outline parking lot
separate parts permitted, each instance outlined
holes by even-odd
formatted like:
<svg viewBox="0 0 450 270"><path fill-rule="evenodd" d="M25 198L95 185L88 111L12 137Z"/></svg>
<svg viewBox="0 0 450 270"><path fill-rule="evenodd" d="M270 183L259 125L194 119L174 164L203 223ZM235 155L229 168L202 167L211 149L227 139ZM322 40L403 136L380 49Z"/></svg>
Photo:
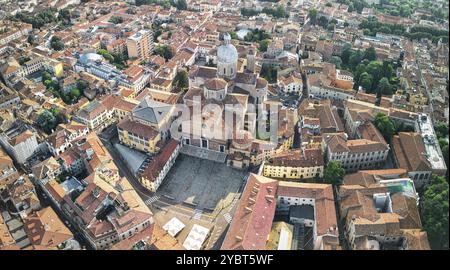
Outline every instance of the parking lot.
<svg viewBox="0 0 450 270"><path fill-rule="evenodd" d="M194 208L199 209L213 210L217 207L219 207L226 201L231 201L236 193L237 193L246 173L232 168L223 163L219 163L181 154L172 168L161 186L157 192L158 195L169 197L178 203L184 203L190 205Z"/></svg>

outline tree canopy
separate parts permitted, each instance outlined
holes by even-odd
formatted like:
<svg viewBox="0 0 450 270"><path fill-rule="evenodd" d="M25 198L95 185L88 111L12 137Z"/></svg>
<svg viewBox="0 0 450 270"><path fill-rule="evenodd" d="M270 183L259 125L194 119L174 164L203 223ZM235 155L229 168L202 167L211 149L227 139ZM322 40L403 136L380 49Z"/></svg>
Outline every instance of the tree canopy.
<svg viewBox="0 0 450 270"><path fill-rule="evenodd" d="M270 83L276 83L277 81L278 71L276 67L267 64L263 64L261 69L260 76L264 78Z"/></svg>
<svg viewBox="0 0 450 270"><path fill-rule="evenodd" d="M57 51L60 51L64 49L64 43L60 40L62 39L56 36L53 36L51 39L50 44L51 48Z"/></svg>
<svg viewBox="0 0 450 270"><path fill-rule="evenodd" d="M159 45L155 48L154 53L155 55L159 55L167 60L171 59L173 57L173 53L167 45Z"/></svg>
<svg viewBox="0 0 450 270"><path fill-rule="evenodd" d="M345 171L342 167L341 164L336 161L332 160L333 161L329 161L325 168L323 176L325 184L326 183L335 185L340 183L345 175Z"/></svg>
<svg viewBox="0 0 450 270"><path fill-rule="evenodd" d="M443 176L434 175L431 182L426 186L424 194L421 201L421 210L423 227L427 232L431 247L434 249L448 249L449 229L449 224L448 220L449 214L449 188L448 183Z"/></svg>
<svg viewBox="0 0 450 270"><path fill-rule="evenodd" d="M176 75L173 81L173 86L183 90L188 88L189 87L189 83L188 74L185 70L179 70Z"/></svg>
<svg viewBox="0 0 450 270"><path fill-rule="evenodd" d="M382 113L378 113L375 118L374 123L377 128L381 133L386 141L390 143L393 136L395 132L395 126L393 122L386 114Z"/></svg>
<svg viewBox="0 0 450 270"><path fill-rule="evenodd" d="M61 113L58 109L52 109L50 110L45 110L39 115L37 120L37 124L42 130L48 134L51 134L58 125L67 121L65 115Z"/></svg>

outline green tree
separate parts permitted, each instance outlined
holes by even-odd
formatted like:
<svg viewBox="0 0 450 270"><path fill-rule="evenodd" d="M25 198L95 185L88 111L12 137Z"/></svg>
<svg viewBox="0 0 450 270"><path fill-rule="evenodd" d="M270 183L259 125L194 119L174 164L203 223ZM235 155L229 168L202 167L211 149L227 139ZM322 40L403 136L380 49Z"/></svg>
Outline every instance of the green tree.
<svg viewBox="0 0 450 270"><path fill-rule="evenodd" d="M435 126L436 136L439 138L444 138L448 136L449 134L449 130L447 124L443 123L439 123Z"/></svg>
<svg viewBox="0 0 450 270"><path fill-rule="evenodd" d="M424 194L421 201L421 210L423 227L427 232L431 247L434 249L448 249L449 229L449 224L448 220L449 214L449 187L447 182L444 177L433 175L432 180L426 187Z"/></svg>
<svg viewBox="0 0 450 270"><path fill-rule="evenodd" d="M279 18L285 18L287 16L286 11L284 7L285 6L279 5L276 9L274 15L274 17Z"/></svg>
<svg viewBox="0 0 450 270"><path fill-rule="evenodd" d="M187 10L188 7L187 4L186 0L177 0L176 6L178 10Z"/></svg>
<svg viewBox="0 0 450 270"><path fill-rule="evenodd" d="M82 80L78 80L77 83L77 88L81 90L79 91L83 91L88 87L88 83L86 81Z"/></svg>
<svg viewBox="0 0 450 270"><path fill-rule="evenodd" d="M390 28L386 26L381 26L383 27L380 27L379 31L383 33L390 34L391 34L391 30Z"/></svg>
<svg viewBox="0 0 450 270"><path fill-rule="evenodd" d="M69 9L65 8L66 9L61 9L59 12L59 14L58 19L61 20L70 21L71 16L70 13Z"/></svg>
<svg viewBox="0 0 450 270"><path fill-rule="evenodd" d="M261 69L260 76L264 78L270 83L276 83L278 74L278 70L274 67L270 65L266 64L263 64Z"/></svg>
<svg viewBox="0 0 450 270"><path fill-rule="evenodd" d="M391 138L392 138L395 132L395 126L393 122L386 114L382 113L378 113L375 118L374 123L377 128L383 136L385 140L389 143L391 142Z"/></svg>
<svg viewBox="0 0 450 270"><path fill-rule="evenodd" d="M50 44L51 48L57 51L60 51L64 49L64 44L59 37L55 36L54 35L51 39Z"/></svg>
<svg viewBox="0 0 450 270"><path fill-rule="evenodd" d="M395 73L394 69L392 65L389 61L383 61L383 69L382 67L383 72L383 76L387 78L392 78L395 74L393 73Z"/></svg>
<svg viewBox="0 0 450 270"><path fill-rule="evenodd" d="M317 22L317 15L318 13L316 9L310 9L308 13L308 17L310 18L311 24L315 25Z"/></svg>
<svg viewBox="0 0 450 270"><path fill-rule="evenodd" d="M318 22L317 24L325 29L327 28L329 22L328 20L325 16L321 16L320 18L319 16Z"/></svg>
<svg viewBox="0 0 450 270"><path fill-rule="evenodd" d="M340 183L342 180L345 174L345 170L342 168L341 164L336 161L332 160L333 161L329 161L325 168L323 176L325 184L326 183L336 185Z"/></svg>
<svg viewBox="0 0 450 270"><path fill-rule="evenodd" d="M354 70L361 61L362 59L362 55L361 51L357 50L359 51L353 51L349 59L349 65L352 70Z"/></svg>
<svg viewBox="0 0 450 270"><path fill-rule="evenodd" d="M349 63L350 56L352 55L353 51L351 49L351 45L347 43L346 43L343 48L343 50L341 56L342 61L344 65L348 65Z"/></svg>
<svg viewBox="0 0 450 270"><path fill-rule="evenodd" d="M341 69L343 61L342 60L339 56L332 56L330 60L330 64L331 63L335 65L337 69Z"/></svg>
<svg viewBox="0 0 450 270"><path fill-rule="evenodd" d="M370 74L373 78L375 82L377 82L382 78L383 74L383 67L381 63L377 61L373 61L369 63L366 68L366 72ZM377 86L376 84L375 86Z"/></svg>
<svg viewBox="0 0 450 270"><path fill-rule="evenodd" d="M52 130L54 130L57 124L57 120L55 116L49 111L48 110L44 110L38 117L37 120L37 124L42 130L48 134L52 134Z"/></svg>
<svg viewBox="0 0 450 270"><path fill-rule="evenodd" d="M30 34L27 38L27 42L31 45L33 45L35 41L35 38L33 34Z"/></svg>
<svg viewBox="0 0 450 270"><path fill-rule="evenodd" d="M270 42L270 40L268 39L266 39L259 42L259 50L262 52L266 52L268 48L268 46Z"/></svg>
<svg viewBox="0 0 450 270"><path fill-rule="evenodd" d="M189 83L188 74L185 70L179 70L176 75L174 79L173 84L174 86L179 88L183 90L188 88L189 87Z"/></svg>
<svg viewBox="0 0 450 270"><path fill-rule="evenodd" d="M50 73L46 71L45 70L42 74L42 81L44 82L50 80L52 80L52 77Z"/></svg>
<svg viewBox="0 0 450 270"><path fill-rule="evenodd" d="M358 85L362 87L365 91L370 93L372 90L373 77L369 74L367 72L363 72L359 77L359 81Z"/></svg>
<svg viewBox="0 0 450 270"><path fill-rule="evenodd" d="M354 11L355 9L353 3L350 3L348 7L348 12L350 13Z"/></svg>
<svg viewBox="0 0 450 270"><path fill-rule="evenodd" d="M163 57L167 60L166 61L172 58L173 56L173 54L169 47L166 45L160 45L156 47L154 51L154 54L159 55L162 57Z"/></svg>
<svg viewBox="0 0 450 270"><path fill-rule="evenodd" d="M119 16L111 16L111 19L110 17L109 22L113 23L114 24L119 24L123 22L123 18Z"/></svg>
<svg viewBox="0 0 450 270"><path fill-rule="evenodd" d="M376 60L376 52L374 47L369 47L369 48L365 50L364 55L364 59L369 59L367 60L372 61Z"/></svg>
<svg viewBox="0 0 450 270"><path fill-rule="evenodd" d="M81 95L81 91L79 89L75 88L73 88L70 92L70 95L72 98L73 99L79 100L78 99Z"/></svg>
<svg viewBox="0 0 450 270"><path fill-rule="evenodd" d="M377 92L380 97L383 95L392 95L393 89L393 88L389 81L386 77L383 77L379 82L377 89Z"/></svg>
<svg viewBox="0 0 450 270"><path fill-rule="evenodd" d="M335 24L334 23L330 23L327 28L327 30L331 32L334 31L335 27Z"/></svg>

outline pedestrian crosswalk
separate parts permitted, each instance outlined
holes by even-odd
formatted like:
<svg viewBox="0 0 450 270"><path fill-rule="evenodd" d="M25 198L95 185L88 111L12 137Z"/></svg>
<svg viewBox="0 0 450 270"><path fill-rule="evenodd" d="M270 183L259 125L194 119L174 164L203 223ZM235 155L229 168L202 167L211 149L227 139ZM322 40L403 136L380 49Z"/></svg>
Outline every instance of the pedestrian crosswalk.
<svg viewBox="0 0 450 270"><path fill-rule="evenodd" d="M225 213L223 216L227 223L231 223L232 219L231 215L229 213Z"/></svg>
<svg viewBox="0 0 450 270"><path fill-rule="evenodd" d="M193 219L200 220L203 212L203 210L199 209L195 209L193 213L194 215L193 214Z"/></svg>
<svg viewBox="0 0 450 270"><path fill-rule="evenodd" d="M146 205L149 205L160 199L160 196L158 195L156 195L151 197L145 201Z"/></svg>

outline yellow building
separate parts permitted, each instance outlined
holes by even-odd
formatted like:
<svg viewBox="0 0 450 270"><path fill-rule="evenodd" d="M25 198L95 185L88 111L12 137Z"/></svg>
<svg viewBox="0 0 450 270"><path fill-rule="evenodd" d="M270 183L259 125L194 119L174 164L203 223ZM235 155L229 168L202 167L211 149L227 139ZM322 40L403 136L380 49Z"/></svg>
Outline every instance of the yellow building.
<svg viewBox="0 0 450 270"><path fill-rule="evenodd" d="M44 65L47 70L55 76L59 78L63 76L63 63L60 61L55 60L51 58L47 58L47 60L45 64Z"/></svg>
<svg viewBox="0 0 450 270"><path fill-rule="evenodd" d="M148 126L136 121L134 121L127 117L120 122L117 126L119 137L120 142L126 145L131 148L136 149L143 152L151 153L155 153L159 151L157 144L161 138L159 132L151 126Z"/></svg>
<svg viewBox="0 0 450 270"><path fill-rule="evenodd" d="M292 246L293 238L293 225L289 224L285 222L273 222L272 227L268 237L268 240L266 246L266 250L291 250Z"/></svg>
<svg viewBox="0 0 450 270"><path fill-rule="evenodd" d="M264 163L263 175L267 177L291 179L299 180L302 179L310 179L316 177L323 177L324 161L323 154L321 149L306 149L302 150L288 150L281 153L277 154Z"/></svg>

